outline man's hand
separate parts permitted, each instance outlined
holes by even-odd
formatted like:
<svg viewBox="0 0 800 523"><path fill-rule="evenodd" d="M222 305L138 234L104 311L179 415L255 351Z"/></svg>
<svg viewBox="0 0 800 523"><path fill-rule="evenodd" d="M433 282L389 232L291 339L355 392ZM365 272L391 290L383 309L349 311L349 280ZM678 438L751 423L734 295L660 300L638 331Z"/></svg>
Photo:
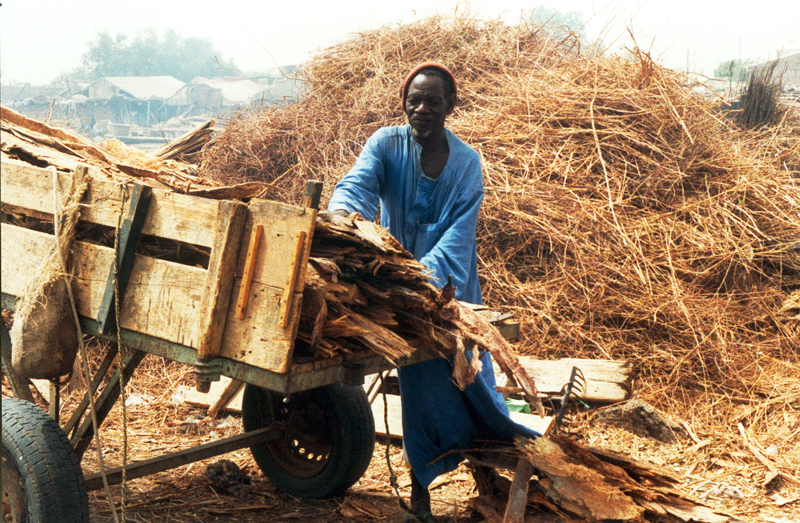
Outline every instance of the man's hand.
<svg viewBox="0 0 800 523"><path fill-rule="evenodd" d="M332 223L337 223L343 219L347 219L351 214L348 210L344 209L339 209L332 211L320 211L317 216L317 219L323 222Z"/></svg>

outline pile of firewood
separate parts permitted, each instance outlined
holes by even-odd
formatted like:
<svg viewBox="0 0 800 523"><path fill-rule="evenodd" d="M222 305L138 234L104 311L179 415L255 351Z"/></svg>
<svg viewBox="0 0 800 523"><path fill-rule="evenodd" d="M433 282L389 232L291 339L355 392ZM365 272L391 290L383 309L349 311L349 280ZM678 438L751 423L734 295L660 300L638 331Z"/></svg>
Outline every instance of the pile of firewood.
<svg viewBox="0 0 800 523"><path fill-rule="evenodd" d="M501 480L490 486L479 484L480 497L471 499L469 503L489 521L548 523L604 522L715 523L731 522L735 520L722 512L712 509L678 489L679 479L673 472L663 467L638 461L619 453L597 448L589 448L562 434L555 434L533 440L518 437L515 446L469 451L465 453L473 463L514 471L514 482Z"/></svg>
<svg viewBox="0 0 800 523"><path fill-rule="evenodd" d="M479 350L488 350L509 379L521 387L527 400L543 414L543 410L533 381L521 366L514 351L491 324L473 311L472 307L454 299L455 289L447 282L441 290L432 284L425 268L384 229L353 214L346 218L322 211L317 221L304 291L304 297L298 337L317 357L331 357L340 353L368 349L393 361L412 354L416 348L425 346L444 356L455 354L453 377L457 385L462 389L473 382L481 367ZM469 349L474 357L469 362L466 354Z"/></svg>

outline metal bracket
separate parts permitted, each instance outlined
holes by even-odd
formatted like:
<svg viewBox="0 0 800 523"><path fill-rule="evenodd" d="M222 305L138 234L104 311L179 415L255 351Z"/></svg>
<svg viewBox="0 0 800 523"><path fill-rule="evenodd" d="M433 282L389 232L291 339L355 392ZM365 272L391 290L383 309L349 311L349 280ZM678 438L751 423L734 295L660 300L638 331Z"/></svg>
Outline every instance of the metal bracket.
<svg viewBox="0 0 800 523"><path fill-rule="evenodd" d="M198 392L207 393L210 389L211 382L220 380L222 369L222 363L220 359L216 357L208 357L196 356L194 375L197 386L196 388Z"/></svg>
<svg viewBox="0 0 800 523"><path fill-rule="evenodd" d="M365 378L364 365L345 361L341 364L343 370L341 382L345 385L354 386L362 386L365 382Z"/></svg>

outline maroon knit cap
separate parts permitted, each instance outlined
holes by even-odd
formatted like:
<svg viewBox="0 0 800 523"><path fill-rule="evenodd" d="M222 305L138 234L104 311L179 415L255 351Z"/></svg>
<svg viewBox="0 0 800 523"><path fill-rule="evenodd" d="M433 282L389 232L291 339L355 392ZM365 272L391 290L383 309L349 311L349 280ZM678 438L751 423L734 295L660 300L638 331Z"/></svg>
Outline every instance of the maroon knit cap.
<svg viewBox="0 0 800 523"><path fill-rule="evenodd" d="M442 71L449 77L453 84L454 94L458 93L457 83L451 71L443 65L433 62L426 62L417 66L408 74L403 83L401 89L401 99L404 108L410 83L420 71L426 68L434 68Z"/></svg>

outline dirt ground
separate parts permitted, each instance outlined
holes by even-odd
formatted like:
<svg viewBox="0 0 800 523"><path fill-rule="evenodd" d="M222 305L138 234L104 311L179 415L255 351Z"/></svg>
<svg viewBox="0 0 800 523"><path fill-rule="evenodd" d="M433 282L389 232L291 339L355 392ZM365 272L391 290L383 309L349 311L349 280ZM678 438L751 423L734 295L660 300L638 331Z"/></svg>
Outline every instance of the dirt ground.
<svg viewBox="0 0 800 523"><path fill-rule="evenodd" d="M247 449L128 482L124 501L126 522L321 522L380 521L390 523L407 521L391 486L385 442L380 436L368 471L343 497L324 500L298 499L276 490L263 476ZM729 448L727 452L712 449L725 448L728 435L708 433L694 427L700 443L690 440L668 445L634 435L622 429L593 423L591 410L571 415L567 430L584 443L624 452L635 458L671 468L682 479L681 490L747 522L787 523L800 521L800 485L779 479L762 486L766 468L740 448ZM186 405L174 396L180 385L192 385L190 367L148 355L125 390L128 398L126 425L128 461L142 460L241 433L241 416L224 413L216 421L208 418L204 409ZM465 465L437 480L432 487L433 514L442 522L475 522L483 520L471 506L477 496L470 472ZM800 406L782 412L783 423L775 423L775 433L763 436L778 442L779 463L800 463ZM234 461L252 481L247 495L238 497L213 485L205 474L206 467L222 458ZM119 466L126 444L119 402L100 431L105 467ZM391 469L397 476L401 494L406 500L410 493L410 478L403 464L399 440L388 446ZM107 494L101 489L89 493L91 523L114 522ZM86 451L82 462L85 475L99 470L95 444ZM65 393L61 418L67 418L79 392ZM110 487L118 513L121 505L121 486ZM766 440L756 442L769 454L774 453ZM3 396L11 395L4 376ZM780 469L794 475L795 470Z"/></svg>

